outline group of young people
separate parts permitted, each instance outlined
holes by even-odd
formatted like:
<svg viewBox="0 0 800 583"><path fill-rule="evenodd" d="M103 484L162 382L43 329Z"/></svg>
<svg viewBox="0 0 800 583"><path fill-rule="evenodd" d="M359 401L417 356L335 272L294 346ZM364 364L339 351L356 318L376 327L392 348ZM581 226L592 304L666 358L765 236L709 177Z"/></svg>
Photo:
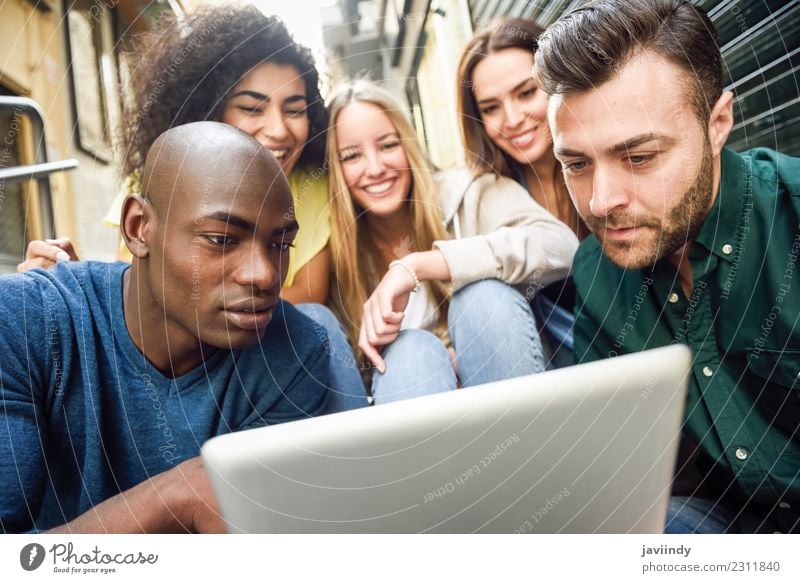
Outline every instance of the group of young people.
<svg viewBox="0 0 800 583"><path fill-rule="evenodd" d="M123 116L125 189L110 211L132 265L79 262L68 240L33 242L18 275L1 278L0 341L14 357L0 369L5 425L0 434L0 525L6 532L58 528L73 531L212 531L224 528L197 455L203 440L221 433L536 373L553 365L608 357L678 341L690 343L697 355L687 411L684 453L667 527L669 531L796 530L800 491L797 382L799 368L798 302L777 287L798 282L793 270L779 271L800 229L797 161L763 149L741 156L723 148L733 120L731 94L722 90L722 63L711 24L703 11L682 0L596 0L564 16L545 32L524 19L501 19L474 36L463 51L455 84L467 168L433 169L402 105L376 83L364 79L341 84L323 104L313 60L278 20L246 7L203 10L141 39L133 55L149 54L132 67L131 97ZM770 318L772 332L754 355L740 326L743 309L752 323ZM778 312L747 300L755 281L780 304ZM22 335L9 326L23 314ZM756 262L768 249L773 263Z"/></svg>

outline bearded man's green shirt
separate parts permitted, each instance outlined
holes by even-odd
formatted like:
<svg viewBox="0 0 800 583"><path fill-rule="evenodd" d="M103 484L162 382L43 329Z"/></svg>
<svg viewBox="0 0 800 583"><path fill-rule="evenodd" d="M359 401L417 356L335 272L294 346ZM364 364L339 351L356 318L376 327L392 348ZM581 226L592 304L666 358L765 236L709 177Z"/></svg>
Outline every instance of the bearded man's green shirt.
<svg viewBox="0 0 800 583"><path fill-rule="evenodd" d="M679 473L692 464L696 478L689 494L717 498L735 512L741 509L763 518L756 524L740 524L740 529L793 531L800 528L800 278L800 160L765 149L753 149L741 155L725 149L721 155L721 177L719 193L689 252L694 286L689 298L683 293L676 268L663 259L651 269L627 270L617 267L604 256L599 241L593 235L583 242L575 258L573 269L577 292L575 331L575 362L585 362L677 343L688 344L694 355L685 414L684 437L692 456L679 462Z"/></svg>

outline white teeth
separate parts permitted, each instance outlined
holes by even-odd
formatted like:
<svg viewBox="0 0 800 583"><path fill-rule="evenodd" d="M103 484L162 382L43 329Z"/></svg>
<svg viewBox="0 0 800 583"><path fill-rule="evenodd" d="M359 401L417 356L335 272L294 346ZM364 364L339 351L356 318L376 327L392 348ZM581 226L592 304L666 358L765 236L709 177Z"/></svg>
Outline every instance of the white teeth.
<svg viewBox="0 0 800 583"><path fill-rule="evenodd" d="M390 180L379 184L366 187L365 188L369 193L374 194L380 194L387 191L392 185L393 181Z"/></svg>
<svg viewBox="0 0 800 583"><path fill-rule="evenodd" d="M534 131L529 131L529 132L511 139L511 142L517 145L526 143L533 137Z"/></svg>
<svg viewBox="0 0 800 583"><path fill-rule="evenodd" d="M279 160L283 157L285 156L288 151L287 149L279 150L271 150L270 148L270 151L275 158Z"/></svg>

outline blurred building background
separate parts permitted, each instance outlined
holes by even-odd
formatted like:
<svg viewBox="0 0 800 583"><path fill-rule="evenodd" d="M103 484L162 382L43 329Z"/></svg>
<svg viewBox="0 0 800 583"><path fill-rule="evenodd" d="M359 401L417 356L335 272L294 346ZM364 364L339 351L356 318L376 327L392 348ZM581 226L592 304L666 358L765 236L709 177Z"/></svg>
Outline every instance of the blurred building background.
<svg viewBox="0 0 800 583"><path fill-rule="evenodd" d="M0 96L26 96L39 103L45 122L47 159L53 161L76 159L77 169L51 175L51 201L39 195L35 181L0 180L0 271L13 270L29 240L53 234L72 237L82 258L110 260L114 257L117 233L100 222L120 185L114 158L114 129L119 113L121 69L118 54L131 34L152 28L160 14L186 12L205 2L198 0L5 0L0 3ZM461 49L473 32L504 14L530 18L545 27L580 0L264 0L254 3L263 10L281 15L298 40L314 49L326 88L347 77L365 75L382 82L405 101L437 167L448 167L463 162L455 111L455 71ZM798 83L800 60L800 0L697 0L709 13L720 33L728 88L736 92L736 123L728 145L738 150L765 145L795 156L800 155L800 89ZM29 119L12 109L0 112L0 171L36 161L41 151Z"/></svg>
<svg viewBox="0 0 800 583"><path fill-rule="evenodd" d="M119 189L119 180L113 154L113 133L119 114L119 49L132 33L150 29L162 12L180 9L180 2L127 0L90 0L62 2L58 0L6 0L0 4L0 96L19 96L31 98L39 104L45 123L46 146L36 142L31 119L13 107L0 112L0 170L21 164L31 164L41 159L42 149L50 161L74 159L79 163L77 170L53 174L50 179L53 226L49 226L47 200L40 200L36 182L0 181L0 270L12 270L24 254L28 240L54 235L72 237L82 257L111 260L115 257L117 233L102 224L102 218Z"/></svg>

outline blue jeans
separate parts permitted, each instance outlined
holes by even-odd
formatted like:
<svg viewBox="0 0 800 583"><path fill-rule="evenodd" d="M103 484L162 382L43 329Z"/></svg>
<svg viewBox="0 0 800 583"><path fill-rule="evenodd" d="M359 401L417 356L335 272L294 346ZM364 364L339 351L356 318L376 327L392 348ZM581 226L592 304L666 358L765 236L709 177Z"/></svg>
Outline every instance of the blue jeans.
<svg viewBox="0 0 800 583"><path fill-rule="evenodd" d="M323 414L333 413L363 407L368 405L367 395L351 348L343 328L334 314L325 305L314 303L305 303L294 306L301 312L313 320L327 336L326 349L330 357L329 374L329 392Z"/></svg>
<svg viewBox="0 0 800 583"><path fill-rule="evenodd" d="M385 374L375 370L372 381L372 394L376 405L452 390L457 387L457 380L448 351L442 341L434 334L425 330L409 329L401 332L396 340L385 348L382 355L386 366Z"/></svg>
<svg viewBox="0 0 800 583"><path fill-rule="evenodd" d="M449 333L454 346L461 385L467 387L541 372L545 366L541 343L530 305L517 290L497 280L491 279L473 283L459 290L451 299L448 319ZM378 404L455 389L458 385L448 352L442 342L432 333L422 330L405 330L383 353L387 368L385 374L375 372L372 385L373 397Z"/></svg>
<svg viewBox="0 0 800 583"><path fill-rule="evenodd" d="M574 364L573 346L574 342L573 330L575 317L573 313L575 300L575 291L572 277L552 284L537 292L531 302L533 313L540 324L543 337L551 355L547 363L547 370L568 367Z"/></svg>
<svg viewBox="0 0 800 583"><path fill-rule="evenodd" d="M537 327L530 305L521 293L514 288L496 279L489 279L472 283L455 293L450 304L448 318L449 334L455 348L459 374L462 386L466 387L538 373L545 369L545 360Z"/></svg>
<svg viewBox="0 0 800 583"><path fill-rule="evenodd" d="M731 524L732 518L728 512L722 507L704 499L691 497L670 497L664 533L669 534L721 534L726 532Z"/></svg>

